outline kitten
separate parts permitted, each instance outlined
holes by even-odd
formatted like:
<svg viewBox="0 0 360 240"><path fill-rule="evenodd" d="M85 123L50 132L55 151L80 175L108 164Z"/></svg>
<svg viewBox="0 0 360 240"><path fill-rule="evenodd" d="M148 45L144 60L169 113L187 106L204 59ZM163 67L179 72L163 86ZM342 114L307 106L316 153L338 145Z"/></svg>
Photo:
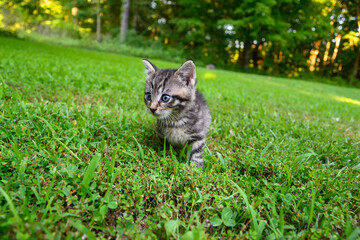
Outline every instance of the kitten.
<svg viewBox="0 0 360 240"><path fill-rule="evenodd" d="M176 147L182 147L187 143L192 146L191 155L191 161L199 167L203 169L204 160L201 154L205 146L205 140L210 123L211 117L210 112L203 95L196 90L196 67L192 60L187 61L178 69L159 69L148 60L143 59L147 74L144 99L148 109L157 119L157 134L162 143L165 138L167 142Z"/></svg>

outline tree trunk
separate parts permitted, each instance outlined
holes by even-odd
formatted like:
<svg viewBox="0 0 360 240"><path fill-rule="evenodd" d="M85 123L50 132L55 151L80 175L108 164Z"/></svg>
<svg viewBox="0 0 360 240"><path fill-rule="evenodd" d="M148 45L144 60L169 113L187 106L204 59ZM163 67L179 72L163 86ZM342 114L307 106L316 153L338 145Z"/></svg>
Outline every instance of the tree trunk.
<svg viewBox="0 0 360 240"><path fill-rule="evenodd" d="M310 65L309 69L312 73L313 72L316 70L316 66L318 55L320 51L319 52L321 41L322 40L318 40L314 42L314 47L312 50L311 48L309 60L310 61Z"/></svg>
<svg viewBox="0 0 360 240"><path fill-rule="evenodd" d="M133 18L133 28L136 32L137 28L137 25L139 16L138 9L138 0L135 0L134 4L135 6L134 10L135 12Z"/></svg>
<svg viewBox="0 0 360 240"><path fill-rule="evenodd" d="M244 45L244 51L243 55L244 53L243 58L244 56L243 67L245 69L247 69L249 60L250 59L251 43L250 41L246 41Z"/></svg>
<svg viewBox="0 0 360 240"><path fill-rule="evenodd" d="M359 44L357 53L354 64L353 72L350 78L350 81L353 82L354 82L354 81L357 77L358 69L359 69L360 53L360 44Z"/></svg>
<svg viewBox="0 0 360 240"><path fill-rule="evenodd" d="M341 34L338 34L335 38L335 46L332 57L332 63L334 63L338 53L341 40Z"/></svg>
<svg viewBox="0 0 360 240"><path fill-rule="evenodd" d="M243 63L244 57L243 58L244 53L244 49L242 52L239 48L239 57L237 61L237 65L241 67L243 67Z"/></svg>
<svg viewBox="0 0 360 240"><path fill-rule="evenodd" d="M324 59L320 62L319 71L321 72L322 76L327 76L329 71L327 70L327 66L329 62L328 61L329 57L329 53L331 45L331 40L327 40L326 48L324 54L323 58L321 59Z"/></svg>
<svg viewBox="0 0 360 240"><path fill-rule="evenodd" d="M78 27L77 17L76 19L76 17L78 12L78 8L76 7L72 7L71 9L71 13L73 21L74 26L77 27Z"/></svg>
<svg viewBox="0 0 360 240"><path fill-rule="evenodd" d="M258 68L259 52L259 51L262 47L262 43L260 43L254 46L256 47L254 48L252 56L253 60L254 68L256 69Z"/></svg>
<svg viewBox="0 0 360 240"><path fill-rule="evenodd" d="M359 68L360 54L360 42L358 42L357 45L358 45L357 48L358 49L357 54L355 60L352 76L350 77L350 81L353 82L357 77ZM358 25L359 33L360 31L360 11L357 11L357 15Z"/></svg>
<svg viewBox="0 0 360 240"><path fill-rule="evenodd" d="M130 3L130 0L124 0L123 9L122 20L121 25L120 38L120 42L124 42L126 38L129 22Z"/></svg>
<svg viewBox="0 0 360 240"><path fill-rule="evenodd" d="M100 0L98 0L97 3L97 40L100 44L102 42L101 35L101 9Z"/></svg>

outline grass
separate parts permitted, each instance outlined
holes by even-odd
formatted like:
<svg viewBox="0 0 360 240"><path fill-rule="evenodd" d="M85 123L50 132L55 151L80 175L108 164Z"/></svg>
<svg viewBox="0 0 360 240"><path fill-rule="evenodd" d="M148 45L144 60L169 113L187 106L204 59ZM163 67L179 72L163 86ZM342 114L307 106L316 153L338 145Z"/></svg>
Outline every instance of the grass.
<svg viewBox="0 0 360 240"><path fill-rule="evenodd" d="M60 47L1 37L0 61L0 237L7 238L81 239L86 235L87 239L117 237L124 239L174 238L191 239L243 238L247 239L312 238L358 239L360 231L359 205L360 135L360 90L331 86L324 84L198 68L198 86L207 99L213 118L205 154L206 163L203 171L190 166L187 152L164 149L158 145L155 134L155 119L147 113L143 102L144 68L140 58L120 56L66 47ZM153 61L160 67L177 67L181 64Z"/></svg>
<svg viewBox="0 0 360 240"><path fill-rule="evenodd" d="M46 43L48 44L62 46L73 47L104 52L141 57L141 58L160 59L177 62L186 61L187 59L182 51L169 48L158 42L153 41L140 36L136 35L131 31L128 37L128 42L120 44L119 38L110 38L110 36L105 36L100 44L94 39L89 36L85 36L80 39L76 39L69 37L50 34L51 35L45 35L34 32L28 33L24 31L18 32L18 37L27 40Z"/></svg>

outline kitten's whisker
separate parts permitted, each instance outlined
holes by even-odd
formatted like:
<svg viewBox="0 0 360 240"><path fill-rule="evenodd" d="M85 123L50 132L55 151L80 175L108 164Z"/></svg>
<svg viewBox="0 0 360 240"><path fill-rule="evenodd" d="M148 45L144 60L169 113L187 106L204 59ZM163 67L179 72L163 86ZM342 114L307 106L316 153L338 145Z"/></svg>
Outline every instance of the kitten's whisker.
<svg viewBox="0 0 360 240"><path fill-rule="evenodd" d="M169 116L170 119L172 120L176 120L174 117L173 113L172 112Z"/></svg>
<svg viewBox="0 0 360 240"><path fill-rule="evenodd" d="M175 116L171 113L169 116L170 122L171 120L172 125L176 125L175 124L177 120Z"/></svg>
<svg viewBox="0 0 360 240"><path fill-rule="evenodd" d="M180 121L174 114L172 114L170 115L173 121L173 125L176 125L177 122L181 122Z"/></svg>

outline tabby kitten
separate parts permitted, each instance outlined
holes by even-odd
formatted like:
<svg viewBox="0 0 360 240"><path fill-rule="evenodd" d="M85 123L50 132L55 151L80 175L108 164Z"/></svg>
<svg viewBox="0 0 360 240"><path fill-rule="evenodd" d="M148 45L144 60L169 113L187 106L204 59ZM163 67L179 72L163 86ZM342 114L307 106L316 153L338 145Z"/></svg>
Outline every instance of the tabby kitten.
<svg viewBox="0 0 360 240"><path fill-rule="evenodd" d="M147 74L144 99L148 109L157 119L157 134L162 143L165 138L167 142L176 147L183 147L187 142L192 146L191 155L191 159L198 167L203 168L204 160L201 154L205 146L205 140L208 130L211 118L210 112L203 95L196 90L196 68L194 63L190 60L186 61L179 69L159 69L148 60L143 59Z"/></svg>

